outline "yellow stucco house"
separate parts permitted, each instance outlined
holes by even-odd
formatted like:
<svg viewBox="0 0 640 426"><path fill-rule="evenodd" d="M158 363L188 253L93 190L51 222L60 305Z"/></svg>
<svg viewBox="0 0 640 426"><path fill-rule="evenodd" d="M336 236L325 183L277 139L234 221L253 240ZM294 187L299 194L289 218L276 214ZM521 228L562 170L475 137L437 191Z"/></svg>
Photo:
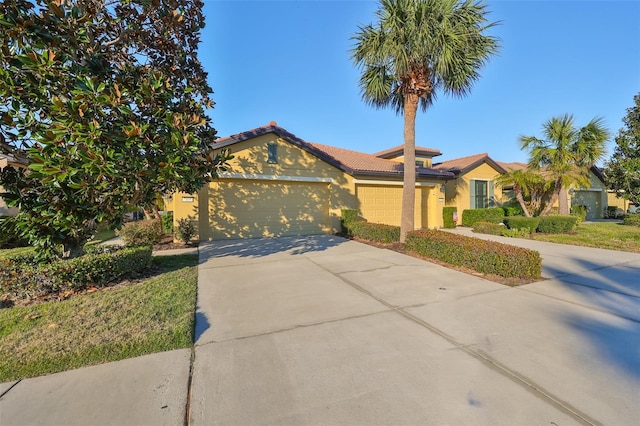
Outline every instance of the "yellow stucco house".
<svg viewBox="0 0 640 426"><path fill-rule="evenodd" d="M168 208L174 212L174 221L188 217L197 225L200 240L209 240L334 233L340 230L341 209L357 209L361 218L371 222L399 225L400 221L403 170L401 146L373 155L305 141L272 122L268 125L218 140L211 146L215 149L228 148L235 157L230 164L230 172L225 173L195 194L176 193L171 197ZM416 187L415 220L416 228L437 228L442 226L442 208L444 204L443 184L454 177L452 173L431 168L431 158L440 151L422 148L418 152L417 161L423 161L423 166L416 166Z"/></svg>

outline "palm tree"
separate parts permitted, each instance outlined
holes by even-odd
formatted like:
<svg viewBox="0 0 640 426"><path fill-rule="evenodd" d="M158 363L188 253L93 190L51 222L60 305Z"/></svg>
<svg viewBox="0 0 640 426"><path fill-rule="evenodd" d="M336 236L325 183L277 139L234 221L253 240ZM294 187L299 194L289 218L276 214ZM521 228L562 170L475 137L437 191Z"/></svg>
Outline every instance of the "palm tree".
<svg viewBox="0 0 640 426"><path fill-rule="evenodd" d="M520 205L526 217L531 217L532 213L536 214L537 207L539 204L539 199L541 194L548 185L544 178L540 173L529 170L513 169L508 172L498 176L494 179L495 183L501 186L512 186L515 193L516 199ZM534 211L530 212L523 197L531 197L531 206Z"/></svg>
<svg viewBox="0 0 640 426"><path fill-rule="evenodd" d="M379 23L361 26L354 37L356 44L351 53L356 66L361 69L360 86L365 102L377 108L393 107L397 113L404 115L404 177L401 222L401 242L405 239L406 233L414 229L415 173L415 122L418 106L424 111L433 103L439 90L450 95L461 97L467 94L479 76L479 70L498 49L498 39L485 33L496 24L487 21L488 12L483 4L469 0L382 0L376 14Z"/></svg>
<svg viewBox="0 0 640 426"><path fill-rule="evenodd" d="M589 168L605 156L605 143L609 138L609 131L604 127L602 118L594 118L585 126L579 129L574 128L574 120L572 115L566 114L560 117L554 117L543 124L544 139L539 139L533 136L520 136L521 148L529 150L529 167L535 170L543 170L545 175L553 182L554 189L550 200L541 214L545 215L549 213L554 203L559 199L559 214L569 214L566 197L559 198L561 191L573 184L584 186L589 184Z"/></svg>

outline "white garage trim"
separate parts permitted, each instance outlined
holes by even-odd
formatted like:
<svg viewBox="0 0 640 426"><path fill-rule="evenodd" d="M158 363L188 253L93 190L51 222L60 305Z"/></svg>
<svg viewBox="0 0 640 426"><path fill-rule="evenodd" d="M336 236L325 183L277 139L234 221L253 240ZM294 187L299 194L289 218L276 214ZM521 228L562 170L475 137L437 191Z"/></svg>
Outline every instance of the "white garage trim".
<svg viewBox="0 0 640 426"><path fill-rule="evenodd" d="M390 186L402 186L404 182L400 181L392 181L374 180L370 180L354 179L354 183L359 184L379 185ZM416 182L415 187L436 187L441 185L441 183L431 182Z"/></svg>
<svg viewBox="0 0 640 426"><path fill-rule="evenodd" d="M218 178L227 179L237 179L260 180L278 181L299 182L333 183L333 178L319 177L292 176L280 175L247 174L240 173L220 173Z"/></svg>

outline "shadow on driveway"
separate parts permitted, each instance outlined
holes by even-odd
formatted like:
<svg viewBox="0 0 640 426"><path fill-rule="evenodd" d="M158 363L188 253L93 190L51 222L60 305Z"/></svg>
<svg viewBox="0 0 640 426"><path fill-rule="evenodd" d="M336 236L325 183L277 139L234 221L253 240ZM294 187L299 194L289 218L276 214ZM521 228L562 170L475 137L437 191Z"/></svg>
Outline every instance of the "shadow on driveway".
<svg viewBox="0 0 640 426"><path fill-rule="evenodd" d="M254 258L258 257L262 257L282 252L288 252L292 255L298 255L313 252L323 251L349 241L341 237L330 235L302 236L254 239L221 240L206 244L200 245L200 263L209 259L225 257L229 256Z"/></svg>

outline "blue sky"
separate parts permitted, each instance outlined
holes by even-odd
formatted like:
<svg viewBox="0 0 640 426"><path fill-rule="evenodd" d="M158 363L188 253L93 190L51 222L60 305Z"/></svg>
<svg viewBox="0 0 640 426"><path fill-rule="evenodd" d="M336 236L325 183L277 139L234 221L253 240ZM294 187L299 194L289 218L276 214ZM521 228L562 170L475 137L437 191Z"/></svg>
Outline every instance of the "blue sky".
<svg viewBox="0 0 640 426"><path fill-rule="evenodd" d="M487 0L491 20L502 22L492 32L502 40L500 54L491 60L468 96L461 99L441 95L428 111L419 113L416 122L416 145L440 149L443 155L435 159L440 161L486 152L499 161L527 161L527 153L519 150L518 139L521 134L541 137L541 124L552 117L567 113L573 114L577 125L583 125L596 116L602 117L614 136L622 125L621 120L640 88L640 1L510 1ZM203 31L199 55L209 76L216 107L208 112L220 137L268 124L271 120L305 140L371 153L403 143L403 119L390 109L377 110L366 105L361 99L358 83L359 73L351 61L349 51L353 46L352 37L359 25L372 23L378 3L373 1L227 1L205 0L206 27Z"/></svg>

